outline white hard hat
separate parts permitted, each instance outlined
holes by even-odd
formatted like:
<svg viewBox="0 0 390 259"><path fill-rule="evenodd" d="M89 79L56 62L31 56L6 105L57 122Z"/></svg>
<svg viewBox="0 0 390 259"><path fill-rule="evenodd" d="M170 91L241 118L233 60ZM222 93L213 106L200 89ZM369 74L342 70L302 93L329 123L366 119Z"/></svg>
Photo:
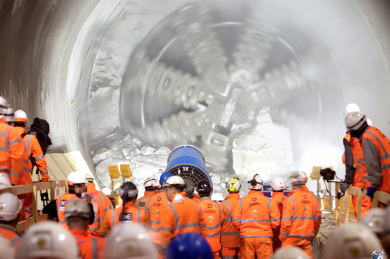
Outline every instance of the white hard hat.
<svg viewBox="0 0 390 259"><path fill-rule="evenodd" d="M102 188L102 190L101 190L104 194L108 196L111 195L111 190L109 188L105 187L106 188Z"/></svg>
<svg viewBox="0 0 390 259"><path fill-rule="evenodd" d="M306 173L302 171L296 171L292 172L288 180L289 184L294 185L304 185L308 181L308 177Z"/></svg>
<svg viewBox="0 0 390 259"><path fill-rule="evenodd" d="M6 114L9 107L8 108L8 103L6 99L1 96L0 97L0 118L1 120L4 116L4 114Z"/></svg>
<svg viewBox="0 0 390 259"><path fill-rule="evenodd" d="M380 208L371 208L367 213L362 219L360 223L371 229L371 231L377 234L382 233L383 231L383 227L384 221L383 223L384 218L385 210Z"/></svg>
<svg viewBox="0 0 390 259"><path fill-rule="evenodd" d="M310 258L303 250L298 247L295 247L291 246L293 247L289 247L281 248L277 249L272 258L275 259L308 259Z"/></svg>
<svg viewBox="0 0 390 259"><path fill-rule="evenodd" d="M164 183L163 187L168 187L172 185L185 186L185 182L183 178L179 176L176 175L174 176L169 177L165 183Z"/></svg>
<svg viewBox="0 0 390 259"><path fill-rule="evenodd" d="M92 183L94 182L94 178L92 174L90 173L86 173L86 178L87 182Z"/></svg>
<svg viewBox="0 0 390 259"><path fill-rule="evenodd" d="M0 237L0 251L1 251L0 255L0 259L13 259L14 257L14 251L8 240L2 237Z"/></svg>
<svg viewBox="0 0 390 259"><path fill-rule="evenodd" d="M359 112L359 113L361 112L360 108L357 104L353 103L351 103L347 105L345 110L344 115L347 115L352 112Z"/></svg>
<svg viewBox="0 0 390 259"><path fill-rule="evenodd" d="M78 199L73 199L66 207L66 209L64 213L64 216L66 219L72 217L80 217L88 219L90 218L90 213L91 215L90 209L86 203L82 200Z"/></svg>
<svg viewBox="0 0 390 259"><path fill-rule="evenodd" d="M145 188L148 187L157 187L158 185L158 184L157 180L153 177L149 177L147 178L146 178L144 182L144 186Z"/></svg>
<svg viewBox="0 0 390 259"><path fill-rule="evenodd" d="M0 189L2 189L7 188L12 186L11 181L10 183L9 175L5 173L0 173Z"/></svg>
<svg viewBox="0 0 390 259"><path fill-rule="evenodd" d="M15 253L15 259L33 259L37 258L44 259L49 259L53 258L60 259L79 259L79 251L74 238L69 231L68 231L63 227L53 222L48 221L36 224L29 228L24 235Z"/></svg>
<svg viewBox="0 0 390 259"><path fill-rule="evenodd" d="M263 186L263 181L259 175L257 174L255 174L251 180L248 180L248 189L253 190L261 190Z"/></svg>
<svg viewBox="0 0 390 259"><path fill-rule="evenodd" d="M137 223L129 222L121 225L112 229L111 234L105 245L104 254L105 258L126 259L157 259L157 254L148 231L138 224Z"/></svg>
<svg viewBox="0 0 390 259"><path fill-rule="evenodd" d="M73 186L71 185L77 184L88 183L86 179L86 174L81 172L73 172L69 174L67 178L68 185Z"/></svg>
<svg viewBox="0 0 390 259"><path fill-rule="evenodd" d="M337 228L336 228L330 236L328 236L327 242L325 246L324 253L324 259L345 258L345 259L360 258L366 258L373 259L372 255L374 251L382 251L384 250L379 240L375 234L371 232L368 228L360 224L354 223L349 223Z"/></svg>
<svg viewBox="0 0 390 259"><path fill-rule="evenodd" d="M27 123L28 120L27 115L24 111L20 110L18 110L14 112L14 121L17 122L23 122Z"/></svg>
<svg viewBox="0 0 390 259"><path fill-rule="evenodd" d="M11 221L17 218L21 209L22 205L22 203L18 198L18 197L11 193L4 193L0 195L0 220L5 221Z"/></svg>
<svg viewBox="0 0 390 259"><path fill-rule="evenodd" d="M368 118L367 119L367 123L369 126L373 126L373 125L372 121Z"/></svg>
<svg viewBox="0 0 390 259"><path fill-rule="evenodd" d="M226 188L228 192L239 192L240 188L241 188L241 184L238 178L239 177L233 177L235 178L231 178L226 184Z"/></svg>
<svg viewBox="0 0 390 259"><path fill-rule="evenodd" d="M271 185L272 189L275 191L285 190L286 189L286 185L284 180L280 177L276 177L272 180Z"/></svg>
<svg viewBox="0 0 390 259"><path fill-rule="evenodd" d="M363 124L367 120L365 115L359 112L350 112L345 118L345 123L347 130L358 130Z"/></svg>
<svg viewBox="0 0 390 259"><path fill-rule="evenodd" d="M7 122L14 122L14 109L12 108L8 108L5 116Z"/></svg>

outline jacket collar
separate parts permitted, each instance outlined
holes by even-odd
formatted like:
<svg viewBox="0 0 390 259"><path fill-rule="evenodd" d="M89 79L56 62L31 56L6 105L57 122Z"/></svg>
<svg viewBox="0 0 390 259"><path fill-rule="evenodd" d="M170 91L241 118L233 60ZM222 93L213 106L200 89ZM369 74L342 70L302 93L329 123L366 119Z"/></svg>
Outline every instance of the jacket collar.
<svg viewBox="0 0 390 259"><path fill-rule="evenodd" d="M201 197L200 199L201 201L206 200L210 200L210 197L206 196L208 197Z"/></svg>
<svg viewBox="0 0 390 259"><path fill-rule="evenodd" d="M254 196L259 195L263 196L265 195L261 192L263 191L260 191L250 190L248 194L249 195Z"/></svg>
<svg viewBox="0 0 390 259"><path fill-rule="evenodd" d="M19 133L20 135L24 133L25 133L25 128L19 127L14 127L14 129L17 133L18 131L18 135Z"/></svg>
<svg viewBox="0 0 390 259"><path fill-rule="evenodd" d="M96 191L96 187L94 183L89 183L85 185L88 187L87 188L87 192L89 192Z"/></svg>
<svg viewBox="0 0 390 259"><path fill-rule="evenodd" d="M304 185L302 186L300 187L302 188L295 189L293 190L287 195L288 197L296 193L301 192L307 192L309 191L307 187Z"/></svg>
<svg viewBox="0 0 390 259"><path fill-rule="evenodd" d="M285 192L273 192L272 195L273 198L277 196L285 196L284 193Z"/></svg>
<svg viewBox="0 0 390 259"><path fill-rule="evenodd" d="M225 199L225 200L232 199L240 199L240 194L237 192L233 192L235 193L229 193L229 194Z"/></svg>
<svg viewBox="0 0 390 259"><path fill-rule="evenodd" d="M144 196L149 197L153 196L155 193L154 191L145 191Z"/></svg>
<svg viewBox="0 0 390 259"><path fill-rule="evenodd" d="M177 195L181 195L182 197L186 197L186 192L179 192L181 193L177 193L171 196L170 200L169 198L170 202L172 202Z"/></svg>

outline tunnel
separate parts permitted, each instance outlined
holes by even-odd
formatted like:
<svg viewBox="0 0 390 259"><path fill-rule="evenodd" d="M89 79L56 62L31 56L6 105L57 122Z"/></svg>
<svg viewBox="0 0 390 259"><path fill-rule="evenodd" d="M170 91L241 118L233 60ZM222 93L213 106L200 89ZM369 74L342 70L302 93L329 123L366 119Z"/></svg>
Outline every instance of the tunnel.
<svg viewBox="0 0 390 259"><path fill-rule="evenodd" d="M50 136L53 143L48 152L63 152L80 151L98 180L100 187L109 187L110 181L107 171L109 165L126 163L131 165L134 182L142 188L143 179L150 176L158 177L159 169L164 170L169 152L177 146L188 144L198 147L206 157L206 166L217 192L223 192L225 182L232 174L248 179L258 172L266 182L277 176L285 177L292 169L300 169L310 173L312 166L333 166L340 178L344 177L345 169L340 161L343 150L342 139L345 133L344 110L347 103L357 103L373 124L390 136L389 117L390 1L335 0L253 1L131 0L78 1L74 0L1 0L0 5L0 95L7 99L12 108L26 111L31 122L34 117L45 118L50 124ZM309 181L309 186L315 187L315 183Z"/></svg>

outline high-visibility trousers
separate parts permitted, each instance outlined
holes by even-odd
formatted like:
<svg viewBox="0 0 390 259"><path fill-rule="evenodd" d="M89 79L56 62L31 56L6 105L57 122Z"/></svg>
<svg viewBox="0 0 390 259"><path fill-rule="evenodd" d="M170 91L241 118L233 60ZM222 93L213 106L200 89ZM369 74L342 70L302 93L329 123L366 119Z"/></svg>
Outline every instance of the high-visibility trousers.
<svg viewBox="0 0 390 259"><path fill-rule="evenodd" d="M240 248L241 258L244 259L254 259L256 254L258 259L269 259L273 254L272 240L271 238L263 237L253 237L251 238L246 238L240 239Z"/></svg>
<svg viewBox="0 0 390 259"><path fill-rule="evenodd" d="M27 219L32 218L33 214L33 210L32 193L26 193L28 194L24 194L18 195L18 197L22 202L22 206L21 210L19 214L22 215L23 215L23 217L19 217L19 219L23 220Z"/></svg>
<svg viewBox="0 0 390 259"><path fill-rule="evenodd" d="M372 200L369 198L362 198L361 216L363 218L364 215L368 213L368 212L372 207ZM355 217L356 220L357 218L357 208L358 210L357 201L357 196L353 195L352 196L352 201L354 209Z"/></svg>
<svg viewBox="0 0 390 259"><path fill-rule="evenodd" d="M301 248L310 258L313 258L313 253L311 244L312 240L312 239L307 238L291 237L287 237L287 239L286 240L282 242L282 248L287 247L293 246Z"/></svg>
<svg viewBox="0 0 390 259"><path fill-rule="evenodd" d="M239 247L232 248L228 247L226 247L222 246L222 259L236 259L241 258L240 249Z"/></svg>
<svg viewBox="0 0 390 259"><path fill-rule="evenodd" d="M281 242L279 238L280 232L281 231L274 231L273 234L273 250L274 252L279 248L281 247Z"/></svg>

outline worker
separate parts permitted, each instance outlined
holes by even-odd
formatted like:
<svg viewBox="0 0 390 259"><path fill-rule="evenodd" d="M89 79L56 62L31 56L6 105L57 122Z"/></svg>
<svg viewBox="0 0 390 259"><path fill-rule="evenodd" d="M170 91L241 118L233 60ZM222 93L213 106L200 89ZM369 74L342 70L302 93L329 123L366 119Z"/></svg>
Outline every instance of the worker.
<svg viewBox="0 0 390 259"><path fill-rule="evenodd" d="M290 176L289 181L293 189L287 196L283 203L283 208L280 233L280 239L282 243L282 248L292 246L297 246L304 250L309 257L313 258L311 243L314 238L317 234L319 230L321 222L321 216L320 205L313 193L309 191L305 185L308 179L306 173L302 171L294 171Z"/></svg>
<svg viewBox="0 0 390 259"><path fill-rule="evenodd" d="M286 197L284 194L284 190L286 190L286 185L284 180L280 177L276 177L272 180L271 184L272 190L272 198L271 202L276 204L279 210L280 214L281 215L282 215L283 205L283 201L284 201ZM281 242L279 238L280 233L280 229L278 229L273 232L273 250L274 252L279 248L281 247Z"/></svg>
<svg viewBox="0 0 390 259"><path fill-rule="evenodd" d="M359 139L361 144L362 143L364 159L369 181L371 185L367 189L367 196L373 197L376 190L382 191L386 193L390 193L390 140L378 129L372 126L368 126L365 114L354 112L347 115L345 119L345 123L352 137ZM383 204L379 205L383 207Z"/></svg>
<svg viewBox="0 0 390 259"><path fill-rule="evenodd" d="M209 243L198 233L193 233L189 232L187 233L183 233L174 238L168 247L167 252L167 259L214 259Z"/></svg>
<svg viewBox="0 0 390 259"><path fill-rule="evenodd" d="M156 249L158 259L161 259L165 257L163 250L161 246L160 234L161 224L161 218L162 212L166 207L168 202L168 198L166 194L166 188L162 187L165 183L167 179L173 175L169 172L165 172L160 176L159 183L160 187L159 192L151 197L145 207L151 222L151 227L149 233L152 239L152 241Z"/></svg>
<svg viewBox="0 0 390 259"><path fill-rule="evenodd" d="M137 198L138 194L138 190L134 183L130 182L125 182L121 187L116 190L116 193L121 196L122 200L122 206L116 209L114 208L108 211L106 215L102 224L99 229L99 236L105 236L117 225L121 222L135 222L145 226L145 225L149 227L151 223L147 214L144 209L139 209L135 207L135 202Z"/></svg>
<svg viewBox="0 0 390 259"><path fill-rule="evenodd" d="M30 259L34 258L45 259L50 259L54 258L59 259L79 259L79 253L77 245L74 238L69 231L57 224L51 221L46 221L44 222L38 223L28 228L21 241L15 253L15 259Z"/></svg>
<svg viewBox="0 0 390 259"><path fill-rule="evenodd" d="M380 238L381 243L385 250L388 255L390 254L390 206L388 206L385 211L383 219L383 232Z"/></svg>
<svg viewBox="0 0 390 259"><path fill-rule="evenodd" d="M380 252L384 250L380 242L376 236L367 228L361 224L353 223L348 223L337 228L328 236L323 255L323 259L346 258L373 258L373 252L375 251Z"/></svg>
<svg viewBox="0 0 390 259"><path fill-rule="evenodd" d="M283 248L279 248L274 254L273 259L309 259L308 255L301 249L298 247L287 247Z"/></svg>
<svg viewBox="0 0 390 259"><path fill-rule="evenodd" d="M233 259L239 259L240 255L239 233L232 223L232 209L234 208L235 204L239 202L240 198L239 192L241 188L241 184L238 177L234 177L229 180L226 184L226 188L229 194L221 204L220 204L222 212L221 223L222 221L221 234L221 247L222 259L232 258Z"/></svg>
<svg viewBox="0 0 390 259"><path fill-rule="evenodd" d="M201 214L205 223L207 230L207 234L206 239L210 245L213 255L214 259L219 259L219 255L221 248L221 241L220 243L221 235L221 218L224 218L220 205L216 202L211 200L210 197L213 189L208 181L202 180L197 185L197 189L201 199L199 204L200 208L203 213Z"/></svg>
<svg viewBox="0 0 390 259"><path fill-rule="evenodd" d="M200 203L200 198L201 198L198 192L196 186L193 193L193 197L192 200L198 203Z"/></svg>
<svg viewBox="0 0 390 259"><path fill-rule="evenodd" d="M10 126L14 126L14 109L10 108L8 108L6 113L5 118L7 122Z"/></svg>
<svg viewBox="0 0 390 259"><path fill-rule="evenodd" d="M1 253L0 258L3 259L14 259L14 250L10 244L10 242L6 239L2 237L0 237L0 249Z"/></svg>
<svg viewBox="0 0 390 259"><path fill-rule="evenodd" d="M94 211L94 223L89 226L90 232L91 230L91 235L95 236L99 236L99 228L103 222L105 216L108 211L113 208L113 206L111 200L101 191L96 190L96 186L95 185L93 176L89 173L86 174L86 179L88 183L86 185L87 189L86 194L87 194L91 197L93 205Z"/></svg>
<svg viewBox="0 0 390 259"><path fill-rule="evenodd" d="M104 246L104 239L96 237L90 235L88 231L89 227L88 225L91 214L90 208L88 206L85 202L79 199L74 199L68 203L64 214L69 230L76 240L80 253L81 259L97 259L102 258L102 253Z"/></svg>
<svg viewBox="0 0 390 259"><path fill-rule="evenodd" d="M156 252L153 246L151 238L149 235L147 230L137 223L129 222L123 225L112 228L112 232L106 243L104 251L104 258L111 259L111 258L120 259L156 259Z"/></svg>
<svg viewBox="0 0 390 259"><path fill-rule="evenodd" d="M15 229L18 222L18 216L22 206L22 202L18 198L18 197L11 193L4 193L0 195L0 236L3 237L9 241L11 246L15 248L18 246L21 239L21 233Z"/></svg>
<svg viewBox="0 0 390 259"><path fill-rule="evenodd" d="M162 248L165 250L168 246L172 239L182 233L191 232L201 233L203 237L206 237L207 231L204 220L201 216L202 213L198 204L192 200L186 197L186 193L183 189L187 188L183 178L175 175L169 178L168 179L163 186L166 190L167 196L169 201L168 206L164 209L162 218L161 219L161 227L160 232Z"/></svg>
<svg viewBox="0 0 390 259"><path fill-rule="evenodd" d="M136 201L135 206L137 208L141 208L145 209L145 204L146 204L148 199L158 192L158 185L157 180L153 177L149 177L145 179L144 183L145 191L144 196L140 198Z"/></svg>
<svg viewBox="0 0 390 259"><path fill-rule="evenodd" d="M19 181L20 175L23 170L26 152L26 149L20 137L16 130L7 123L5 116L8 110L8 104L7 100L0 96L0 174L3 174L8 177L12 185L17 185Z"/></svg>
<svg viewBox="0 0 390 259"><path fill-rule="evenodd" d="M276 204L271 202L271 199L265 196L262 192L263 182L261 178L258 174L255 174L252 179L248 181L248 187L249 191L248 195L239 200L239 203L234 206L232 214L233 225L240 231L240 248L241 258L245 259L254 258L256 254L258 259L268 258L273 255L272 241L273 231L277 230L280 226L280 213Z"/></svg>
<svg viewBox="0 0 390 259"><path fill-rule="evenodd" d="M68 175L67 179L68 189L68 193L66 193L55 200L51 202L43 208L42 212L49 215L54 218L58 218L60 224L66 229L68 228L64 214L68 203L75 199L85 199L92 212L93 210L93 206L91 203L91 198L89 195L85 194L86 190L86 183L88 183L86 180L86 174L81 172L73 172ZM91 218L89 223L91 224L95 221L92 213Z"/></svg>

